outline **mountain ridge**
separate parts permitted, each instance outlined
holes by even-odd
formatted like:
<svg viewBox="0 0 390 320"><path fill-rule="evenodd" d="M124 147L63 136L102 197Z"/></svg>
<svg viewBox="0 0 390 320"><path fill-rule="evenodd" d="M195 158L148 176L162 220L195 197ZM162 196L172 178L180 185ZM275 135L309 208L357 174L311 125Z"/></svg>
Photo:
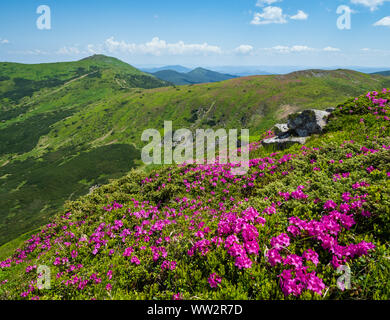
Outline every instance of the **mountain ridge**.
<svg viewBox="0 0 390 320"><path fill-rule="evenodd" d="M155 73L160 71L171 70L181 73L187 73L194 69L189 68L179 65L167 65L167 66L151 68L138 68L144 72L151 73Z"/></svg>
<svg viewBox="0 0 390 320"><path fill-rule="evenodd" d="M180 72L173 70L164 70L153 73L152 74L158 78L175 84L176 85L198 84L216 82L228 80L238 77L231 75L218 73L204 68L198 67L188 72L182 73L184 72Z"/></svg>
<svg viewBox="0 0 390 320"><path fill-rule="evenodd" d="M386 76L390 76L390 71L382 71L373 73L371 74Z"/></svg>

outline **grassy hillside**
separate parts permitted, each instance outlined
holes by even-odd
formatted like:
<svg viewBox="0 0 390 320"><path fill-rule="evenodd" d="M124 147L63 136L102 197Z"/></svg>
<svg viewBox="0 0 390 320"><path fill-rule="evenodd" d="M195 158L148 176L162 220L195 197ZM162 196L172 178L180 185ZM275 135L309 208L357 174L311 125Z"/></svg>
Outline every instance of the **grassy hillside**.
<svg viewBox="0 0 390 320"><path fill-rule="evenodd" d="M155 76L160 79L165 79L163 80L168 81L176 85L184 85L193 84L193 83L186 74L187 73L182 73L172 70L161 70L163 71L158 71L152 74Z"/></svg>
<svg viewBox="0 0 390 320"><path fill-rule="evenodd" d="M0 245L42 224L61 207L64 201L73 200L89 191L92 186L104 184L110 179L122 176L131 169L140 165L141 133L148 128L162 129L164 120L174 120L174 128L250 128L252 136L257 136L291 112L312 107L323 109L334 106L348 98L361 92L383 86L390 86L390 80L384 77L367 75L347 70L327 71L318 70L301 72L283 76L259 76L235 79L217 83L189 86L163 87L166 83L147 75L116 59L102 56L96 56L73 63L25 66L13 64L8 65L21 70L9 74L10 79L16 76L36 82L42 79L60 79L68 82L55 87L33 87L35 91L10 103L10 98L3 98L0 127L0 227ZM74 71L83 67L87 73L77 77ZM11 85L11 80L0 81L0 86ZM134 86L157 87L152 89L134 88ZM41 70L34 75L33 69Z"/></svg>
<svg viewBox="0 0 390 320"><path fill-rule="evenodd" d="M162 80L167 81L176 85L184 85L197 84L217 82L232 79L237 77L230 75L216 72L201 68L197 68L189 72L184 73L173 70L164 70L153 73L153 75Z"/></svg>
<svg viewBox="0 0 390 320"><path fill-rule="evenodd" d="M149 174L134 170L127 176L95 190L92 194L66 204L65 209L22 246L0 264L0 297L4 299L286 299L390 299L390 253L389 243L390 229L390 117L390 90L383 89L382 93L374 92L349 99L336 108L324 133L310 138L305 146L294 146L282 152L265 151L258 142L251 145L250 171L244 176L231 176L231 165L193 165L164 167ZM37 289L37 269L41 265L49 266L51 273L51 289L41 290ZM339 289L336 282L340 276L336 269L341 265L350 267L351 287ZM311 75L307 73L292 75L302 81ZM351 74L343 71L342 76Z"/></svg>
<svg viewBox="0 0 390 320"><path fill-rule="evenodd" d="M130 144L102 145L93 148L89 145L69 143L67 147L54 148L46 143L47 135L51 132L56 136L56 131L53 127L80 113L85 109L103 101L107 97L114 97L124 92L131 92L136 87L151 88L164 86L168 84L121 61L107 56L96 55L76 62L30 65L11 63L0 63L0 107L0 244L39 225L51 215L68 199L74 199L80 195L87 193L91 186L108 182L108 179L121 176L135 166L134 160L139 157L139 152Z"/></svg>
<svg viewBox="0 0 390 320"><path fill-rule="evenodd" d="M85 77L93 78L97 78L107 82L110 81L124 87L131 87L152 88L165 85L167 84L158 80L152 76L137 69L117 59L100 55L97 55L75 62L39 64L30 65L14 63L0 63L0 98L1 108L3 112L9 107L19 103L24 97L31 97L35 94L40 95L39 93L44 94L47 90L62 86ZM4 120L4 115L0 115L0 119Z"/></svg>

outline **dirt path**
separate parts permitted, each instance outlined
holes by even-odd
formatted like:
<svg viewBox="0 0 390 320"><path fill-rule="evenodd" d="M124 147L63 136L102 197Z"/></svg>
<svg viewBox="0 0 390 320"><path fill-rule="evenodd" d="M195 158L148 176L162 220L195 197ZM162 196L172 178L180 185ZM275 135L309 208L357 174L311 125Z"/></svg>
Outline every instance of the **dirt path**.
<svg viewBox="0 0 390 320"><path fill-rule="evenodd" d="M37 96L34 100L29 102L29 103L22 105L24 106L28 106L35 103L39 99L44 98L48 96L52 95L60 91L72 83L76 81L78 81L90 75L97 73L99 71L94 71L94 72L83 75L77 78L71 80L65 83L60 87L43 95L41 95Z"/></svg>

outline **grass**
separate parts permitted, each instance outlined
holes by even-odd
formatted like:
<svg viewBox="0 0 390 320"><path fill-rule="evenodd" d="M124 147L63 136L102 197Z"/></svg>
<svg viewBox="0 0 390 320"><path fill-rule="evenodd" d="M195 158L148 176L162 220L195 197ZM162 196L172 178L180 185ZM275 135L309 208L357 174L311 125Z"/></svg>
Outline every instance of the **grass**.
<svg viewBox="0 0 390 320"><path fill-rule="evenodd" d="M0 297L4 299L170 299L174 297L188 299L224 299L233 300L294 299L388 300L390 272L389 221L390 127L388 117L389 105L378 108L363 95L356 100L348 98L332 116L325 132L310 138L304 147L297 145L278 153L253 146L251 153L252 164L248 173L242 177L230 176L228 167L165 166L153 169L148 173L138 170L97 189L93 193L68 203L40 233L32 237L12 257L11 266L0 269L0 283L7 280L0 288ZM290 228L292 217L326 224L332 211L323 206L330 200L335 201L338 211L342 211L340 204L349 204L348 215L355 222L348 227L341 219L332 221L340 227L336 237L332 232L323 231L344 248L369 243L376 247L351 258L341 255L352 271L351 290L339 290L336 282L339 276L333 264L335 255L315 236L302 232L294 236ZM271 265L269 252L275 239L286 232L291 242L279 251L282 256L301 255L310 248L318 254L318 263L304 262L308 272L314 273L325 286L318 294L307 286L295 296L283 293L279 275L293 268L289 263ZM259 252L248 254L252 266L239 268L238 260L229 252L227 244L228 235L236 235L240 245L251 233L259 247ZM37 290L35 265L48 264L52 273L50 290ZM265 221L247 219L244 214L252 207ZM210 285L210 277L216 273L221 280L215 287ZM291 196L302 185L304 197ZM221 237L222 245L209 241ZM277 208L274 214L266 214L271 207ZM370 217L363 216L361 212L370 211ZM355 198L342 201L346 196ZM209 250L202 252L202 245ZM166 269L167 262L172 269ZM285 198L286 191L291 197ZM389 93L383 96L390 99Z"/></svg>
<svg viewBox="0 0 390 320"><path fill-rule="evenodd" d="M98 181L103 183L142 164L137 158L143 145L141 135L144 129L155 128L161 131L165 120L173 120L174 130L184 127L193 130L200 128L250 128L251 136L258 137L290 112L310 108L323 109L334 106L350 97L379 86L390 86L389 78L345 70L327 71L305 71L283 76L255 76L208 84L174 87L113 58L98 55L76 62L32 65L0 63L1 78L0 85L0 205L0 244L36 227L62 207L64 201L86 193ZM101 170L96 164L104 158L104 150L110 146L117 146L115 153L119 161L108 164ZM96 161L85 155L97 153Z"/></svg>

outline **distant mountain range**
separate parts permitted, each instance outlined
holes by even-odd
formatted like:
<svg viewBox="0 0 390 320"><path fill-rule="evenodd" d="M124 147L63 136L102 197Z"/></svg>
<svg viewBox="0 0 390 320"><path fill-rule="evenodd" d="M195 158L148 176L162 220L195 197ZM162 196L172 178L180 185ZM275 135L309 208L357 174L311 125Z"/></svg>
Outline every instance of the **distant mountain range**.
<svg viewBox="0 0 390 320"><path fill-rule="evenodd" d="M259 69L258 67L246 66L240 67L242 66L224 66L222 67L207 67L202 69L226 75L238 77L250 76L257 75L267 75L283 73L288 73L286 72L269 72ZM166 66L151 68L138 68L146 73L154 74L161 71L175 71L181 73L188 73L196 69L189 68L179 65ZM299 68L289 68L293 71L299 70Z"/></svg>
<svg viewBox="0 0 390 320"><path fill-rule="evenodd" d="M235 78L237 78L237 76L226 74L224 74L201 68L197 68L193 70L188 72L180 72L173 70L162 70L151 74L157 78L166 81L170 82L176 85L183 85L198 84L216 82L223 81Z"/></svg>
<svg viewBox="0 0 390 320"><path fill-rule="evenodd" d="M304 70L319 69L326 70L347 69L369 74L379 74L390 69L389 67L370 67L352 66L346 67L336 66L326 67L304 66L265 66L259 65L257 66L204 66L205 69L213 71L219 73L242 77L258 75L269 75L286 74L297 71ZM181 73L187 73L194 69L179 65L173 65L169 66L155 67L146 68L138 68L145 72L153 74L160 71L172 70Z"/></svg>
<svg viewBox="0 0 390 320"><path fill-rule="evenodd" d="M390 71L382 71L380 72L376 72L372 74L386 76L390 76Z"/></svg>
<svg viewBox="0 0 390 320"><path fill-rule="evenodd" d="M268 75L275 74L288 73L286 72L280 72L280 70L266 70L265 66L264 68L257 66L221 66L217 67L209 67L209 70L210 69L217 72L230 74L241 77L259 75Z"/></svg>
<svg viewBox="0 0 390 320"><path fill-rule="evenodd" d="M141 71L153 74L154 73L161 71L171 70L174 71L182 73L187 73L191 71L192 69L179 65L170 65L166 66L153 68L140 68Z"/></svg>

